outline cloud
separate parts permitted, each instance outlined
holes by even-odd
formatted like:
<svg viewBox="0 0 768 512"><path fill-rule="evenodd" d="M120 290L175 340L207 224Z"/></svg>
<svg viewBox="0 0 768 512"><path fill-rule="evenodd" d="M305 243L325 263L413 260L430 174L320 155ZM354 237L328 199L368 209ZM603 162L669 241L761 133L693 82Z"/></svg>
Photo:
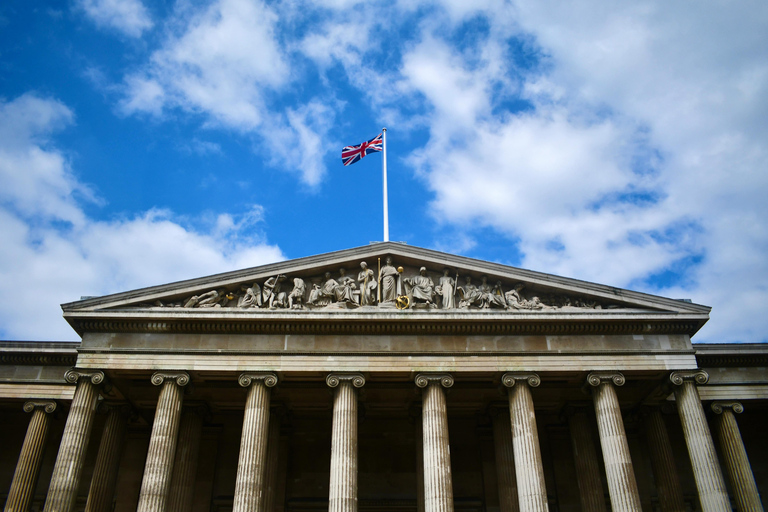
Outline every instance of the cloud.
<svg viewBox="0 0 768 512"><path fill-rule="evenodd" d="M66 157L49 139L53 132L73 122L74 113L59 101L28 94L10 101L0 103L0 136L0 158L0 178L4 184L0 197L0 222L4 237L0 260L0 337L7 339L76 339L76 335L61 318L60 304L76 300L82 295L101 295L267 263L285 258L279 248L265 242L259 228L263 221L263 210L258 204L240 214L209 212L200 219L179 219L171 211L151 210L127 218L99 221L87 217L80 203L94 198L75 176Z"/></svg>
<svg viewBox="0 0 768 512"><path fill-rule="evenodd" d="M272 8L259 1L233 0L219 0L195 12L181 10L169 26L173 27L160 48L153 53L148 63L124 78L124 96L120 104L121 111L128 115L145 113L161 119L168 109L179 109L193 116L200 116L205 127L229 129L271 144L254 144L270 157L275 167L296 173L307 186L314 187L318 185L325 171L323 160L329 146L316 143L326 136L333 123L334 111L316 99L297 107L281 108L271 105L271 97L291 90L291 60L277 40L278 17ZM298 144L309 144L301 152L294 151Z"/></svg>
<svg viewBox="0 0 768 512"><path fill-rule="evenodd" d="M147 9L140 0L77 0L76 5L97 25L101 27L115 29L131 37L140 37L144 31L151 29L154 25Z"/></svg>

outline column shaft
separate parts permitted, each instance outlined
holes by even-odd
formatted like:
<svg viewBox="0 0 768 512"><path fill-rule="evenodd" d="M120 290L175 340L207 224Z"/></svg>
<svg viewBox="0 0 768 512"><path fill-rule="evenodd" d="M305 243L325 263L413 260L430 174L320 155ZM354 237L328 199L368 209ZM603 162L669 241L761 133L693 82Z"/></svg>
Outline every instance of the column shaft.
<svg viewBox="0 0 768 512"><path fill-rule="evenodd" d="M241 375L240 384L249 386L248 395L245 408L233 508L233 512L259 512L262 506L264 475L269 419L270 390L265 379L244 379Z"/></svg>
<svg viewBox="0 0 768 512"><path fill-rule="evenodd" d="M711 435L695 384L691 380L685 379L675 389L675 397L684 434L703 512L727 512L731 510L729 499Z"/></svg>
<svg viewBox="0 0 768 512"><path fill-rule="evenodd" d="M718 437L725 464L732 486L738 512L764 512L754 477L733 411L741 412L744 408L738 403L725 404L714 402L711 408L717 413L715 421L717 426Z"/></svg>
<svg viewBox="0 0 768 512"><path fill-rule="evenodd" d="M602 378L597 386L593 387L593 398L611 503L613 512L641 512L642 509L622 417L618 399L612 382L608 379ZM618 382L623 383L623 375Z"/></svg>
<svg viewBox="0 0 768 512"><path fill-rule="evenodd" d="M574 459L582 509L583 512L606 512L606 507L603 486L599 464L591 427L586 411L579 410L569 417L569 423Z"/></svg>
<svg viewBox="0 0 768 512"><path fill-rule="evenodd" d="M493 432L495 452L500 512L519 512L519 503L515 473L514 450L510 420L506 411L497 411L493 417Z"/></svg>
<svg viewBox="0 0 768 512"><path fill-rule="evenodd" d="M70 371L65 375L65 379L70 382L77 381L77 387L70 408L55 465L49 486L44 512L69 512L72 508L76 499L83 465L90 438L100 384L105 376L100 372L88 374Z"/></svg>
<svg viewBox="0 0 768 512"><path fill-rule="evenodd" d="M31 503L38 477L50 421L50 413L54 411L56 406L55 402L47 401L43 402L27 402L24 406L24 410L32 413L9 491L5 506L5 512L27 512Z"/></svg>
<svg viewBox="0 0 768 512"><path fill-rule="evenodd" d="M670 440L664 420L658 408L653 408L646 417L644 421L650 456L660 505L662 512L685 512L685 505L678 472L675 463Z"/></svg>
<svg viewBox="0 0 768 512"><path fill-rule="evenodd" d="M157 404L138 504L137 512L165 512L169 494L183 399L183 386L188 382L189 376L163 375L154 374L152 381L156 384L162 381L162 387ZM181 384L176 380L181 380Z"/></svg>
<svg viewBox="0 0 768 512"><path fill-rule="evenodd" d="M262 512L273 512L277 493L278 481L280 439L281 423L280 415L271 411L270 416L264 481L264 498L262 508Z"/></svg>
<svg viewBox="0 0 768 512"><path fill-rule="evenodd" d="M342 380L338 385L335 392L333 415L329 499L329 512L357 512L357 432L357 398L355 388L350 380Z"/></svg>
<svg viewBox="0 0 768 512"><path fill-rule="evenodd" d="M447 417L447 407L444 389L438 381L430 381L423 389L423 407L422 411L423 425L423 448L425 512L453 512L453 495Z"/></svg>
<svg viewBox="0 0 768 512"><path fill-rule="evenodd" d="M201 408L192 408L183 412L181 419L170 487L169 498L166 512L191 512L195 488L195 483L203 424L203 417L204 411L198 410Z"/></svg>
<svg viewBox="0 0 768 512"><path fill-rule="evenodd" d="M109 406L109 411L106 423L104 427L92 478L85 510L87 512L109 512L113 509L112 505L118 470L123 448L129 412L127 407Z"/></svg>
<svg viewBox="0 0 768 512"><path fill-rule="evenodd" d="M509 402L517 488L520 512L548 512L548 502L533 401L527 380L518 380L509 390Z"/></svg>

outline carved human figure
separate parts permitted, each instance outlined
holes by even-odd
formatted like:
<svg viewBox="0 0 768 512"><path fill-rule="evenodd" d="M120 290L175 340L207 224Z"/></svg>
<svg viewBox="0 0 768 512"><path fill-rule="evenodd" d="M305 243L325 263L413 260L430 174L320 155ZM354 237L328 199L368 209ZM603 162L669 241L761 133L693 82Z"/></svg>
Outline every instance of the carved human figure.
<svg viewBox="0 0 768 512"><path fill-rule="evenodd" d="M354 292L356 288L355 280L351 277L346 275L346 271L343 267L339 271L340 276L335 291L336 302L345 302L356 303Z"/></svg>
<svg viewBox="0 0 768 512"><path fill-rule="evenodd" d="M360 263L361 270L358 274L357 280L360 291L360 301L363 306L371 305L375 303L375 296L374 292L377 286L377 284L374 271L367 267L367 263L364 261Z"/></svg>
<svg viewBox="0 0 768 512"><path fill-rule="evenodd" d="M331 302L336 302L336 289L339 284L332 276L330 272L325 272L325 281L320 289L319 293L319 297L324 298Z"/></svg>
<svg viewBox="0 0 768 512"><path fill-rule="evenodd" d="M322 297L322 288L319 284L313 283L307 300L307 304L312 305L316 305ZM330 273L326 273L326 278L330 277Z"/></svg>
<svg viewBox="0 0 768 512"><path fill-rule="evenodd" d="M271 277L265 281L262 287L262 304L267 306L271 309L274 309L279 306L285 307L286 301L286 292L281 292L282 282L287 278L283 274Z"/></svg>
<svg viewBox="0 0 768 512"><path fill-rule="evenodd" d="M532 299L528 300L523 297L521 292L524 288L524 284L518 282L512 290L506 292L505 297L507 304L509 308L521 310L522 309L544 309L544 304L542 304L538 297L533 297Z"/></svg>
<svg viewBox="0 0 768 512"><path fill-rule="evenodd" d="M304 281L300 278L293 278L294 285L293 289L288 296L288 309L301 309L303 304L303 300L305 292L306 287Z"/></svg>
<svg viewBox="0 0 768 512"><path fill-rule="evenodd" d="M262 298L261 289L257 283L253 283L251 287L242 287L244 294L239 298L237 306L240 308L257 308L262 306Z"/></svg>
<svg viewBox="0 0 768 512"><path fill-rule="evenodd" d="M482 295L477 286L471 284L471 276L466 276L464 285L457 288L460 294L459 308L468 308L471 306L475 306L480 307L481 305Z"/></svg>
<svg viewBox="0 0 768 512"><path fill-rule="evenodd" d="M197 307L202 308L220 307L228 302L225 290L212 290L200 295L196 295L190 298L186 303L184 307L189 308Z"/></svg>
<svg viewBox="0 0 768 512"><path fill-rule="evenodd" d="M421 267L419 271L419 275L404 279L404 283L406 284L406 290L412 302L423 302L429 305L433 305L435 295L434 288L435 286L433 280L427 274L427 270L425 267Z"/></svg>
<svg viewBox="0 0 768 512"><path fill-rule="evenodd" d="M435 290L437 294L441 296L441 301L442 309L451 309L455 308L455 290L456 283L453 277L450 276L450 269L446 268L443 272L443 276L439 280L439 284Z"/></svg>
<svg viewBox="0 0 768 512"><path fill-rule="evenodd" d="M398 271L392 264L392 257L387 257L385 261L387 263L381 269L379 275L379 280L381 288L381 302L394 302L397 295L397 283Z"/></svg>

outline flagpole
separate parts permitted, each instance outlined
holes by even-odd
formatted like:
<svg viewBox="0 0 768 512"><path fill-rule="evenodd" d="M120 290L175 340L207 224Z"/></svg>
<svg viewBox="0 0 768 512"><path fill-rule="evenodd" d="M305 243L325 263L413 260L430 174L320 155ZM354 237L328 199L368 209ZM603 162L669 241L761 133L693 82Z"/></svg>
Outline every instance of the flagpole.
<svg viewBox="0 0 768 512"><path fill-rule="evenodd" d="M383 198L384 220L384 242L389 242L388 204L387 179L387 169L386 146L386 136L387 128L382 128L383 138Z"/></svg>

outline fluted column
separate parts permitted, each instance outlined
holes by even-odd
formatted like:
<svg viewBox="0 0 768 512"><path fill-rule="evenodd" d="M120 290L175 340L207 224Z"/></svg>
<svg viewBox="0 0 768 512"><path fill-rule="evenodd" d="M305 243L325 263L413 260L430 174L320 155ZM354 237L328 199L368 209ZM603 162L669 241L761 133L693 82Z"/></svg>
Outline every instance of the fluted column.
<svg viewBox="0 0 768 512"><path fill-rule="evenodd" d="M45 505L44 512L69 512L72 508L76 498L85 457L89 443L99 390L105 377L103 372L77 369L71 369L66 372L65 381L77 385L65 426L51 480Z"/></svg>
<svg viewBox="0 0 768 512"><path fill-rule="evenodd" d="M265 462L269 423L270 388L276 386L278 379L274 373L242 373L237 381L243 387L248 388L248 395L245 408L233 508L233 512L259 512L262 506Z"/></svg>
<svg viewBox="0 0 768 512"><path fill-rule="evenodd" d="M686 512L682 489L673 454L666 426L659 408L655 407L648 410L644 418L645 429L653 472L662 512Z"/></svg>
<svg viewBox="0 0 768 512"><path fill-rule="evenodd" d="M502 383L508 388L509 410L510 414L518 498L520 512L548 512L548 501L541 454L534 408L530 387L538 387L541 381L539 376L534 373L506 372L502 378Z"/></svg>
<svg viewBox="0 0 768 512"><path fill-rule="evenodd" d="M622 512L626 511L641 512L640 498L630 454L619 403L614 387L624 385L625 379L620 372L592 372L587 376L587 381L593 388L593 398L611 503L613 512Z"/></svg>
<svg viewBox="0 0 768 512"><path fill-rule="evenodd" d="M281 416L279 408L277 411L273 408L270 412L270 418L268 430L267 448L265 464L264 489L264 497L261 512L272 512L274 507L277 492L279 463L279 450L281 427Z"/></svg>
<svg viewBox="0 0 768 512"><path fill-rule="evenodd" d="M357 512L358 472L357 455L358 451L357 398L356 388L362 387L365 382L364 377L360 374L347 374L336 373L328 375L326 382L328 386L335 389L333 416L329 495L329 512Z"/></svg>
<svg viewBox="0 0 768 512"><path fill-rule="evenodd" d="M507 410L496 409L491 411L497 475L500 512L519 512L519 504L515 472L514 453L510 416Z"/></svg>
<svg viewBox="0 0 768 512"><path fill-rule="evenodd" d="M86 512L109 512L113 509L112 505L118 470L123 448L128 419L131 413L131 408L126 404L108 404L104 403L99 406L99 412L106 412L108 416L103 431L85 509Z"/></svg>
<svg viewBox="0 0 768 512"><path fill-rule="evenodd" d="M580 495L580 500L583 512L606 512L606 508L600 468L590 422L586 410L577 408L568 418L578 486Z"/></svg>
<svg viewBox="0 0 768 512"><path fill-rule="evenodd" d="M27 512L34 493L50 422L50 415L56 408L56 402L48 400L27 401L22 408L26 412L32 412L25 438L21 450L4 509L7 512Z"/></svg>
<svg viewBox="0 0 768 512"><path fill-rule="evenodd" d="M204 404L200 403L184 407L180 423L167 507L166 512L187 512L191 510L195 487L195 480L197 472L197 466L204 419L208 412L208 407Z"/></svg>
<svg viewBox="0 0 768 512"><path fill-rule="evenodd" d="M168 500L183 400L183 387L189 383L189 375L185 372L157 372L151 376L151 383L162 387L156 408L139 499L137 512L165 512L166 505Z"/></svg>
<svg viewBox="0 0 768 512"><path fill-rule="evenodd" d="M711 404L711 408L716 414L715 422L717 426L718 437L725 464L731 483L738 512L764 512L755 480L734 414L739 414L743 412L743 407L741 403L734 401L716 401Z"/></svg>
<svg viewBox="0 0 768 512"><path fill-rule="evenodd" d="M454 508L448 426L447 421L447 406L444 388L450 388L454 382L453 377L449 374L418 374L415 379L416 385L423 389L422 394L423 463L424 469L424 502L425 512L453 512Z"/></svg>
<svg viewBox="0 0 768 512"><path fill-rule="evenodd" d="M721 469L717 457L714 445L697 389L696 384L705 384L708 380L708 374L703 370L674 372L670 374L670 380L675 386L675 398L692 466L701 505L703 512L725 512L731 510L730 503Z"/></svg>

